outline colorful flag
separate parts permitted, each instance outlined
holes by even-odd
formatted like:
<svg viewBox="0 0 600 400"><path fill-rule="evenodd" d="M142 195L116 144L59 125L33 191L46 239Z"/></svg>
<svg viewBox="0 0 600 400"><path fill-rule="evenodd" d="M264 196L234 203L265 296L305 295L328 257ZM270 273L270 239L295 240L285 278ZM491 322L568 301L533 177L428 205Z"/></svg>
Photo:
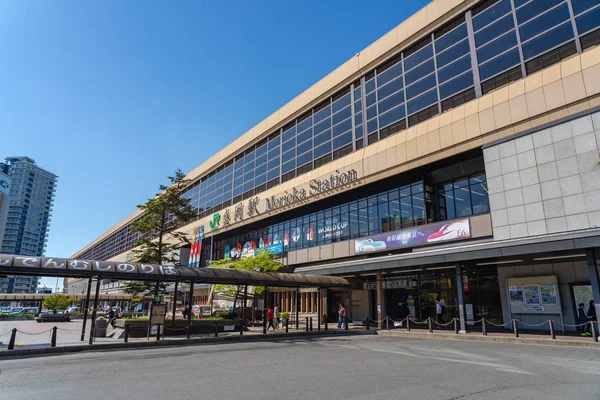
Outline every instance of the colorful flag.
<svg viewBox="0 0 600 400"><path fill-rule="evenodd" d="M189 267L193 268L197 268L199 265L201 256L202 240L203 240L204 226L196 228L194 240L191 246L190 252L190 256Z"/></svg>

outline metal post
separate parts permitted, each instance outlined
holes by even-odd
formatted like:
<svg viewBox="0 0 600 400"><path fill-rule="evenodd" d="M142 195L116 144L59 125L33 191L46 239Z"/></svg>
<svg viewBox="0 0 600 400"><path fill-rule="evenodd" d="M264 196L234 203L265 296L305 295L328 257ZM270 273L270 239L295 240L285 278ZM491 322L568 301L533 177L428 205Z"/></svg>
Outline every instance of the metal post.
<svg viewBox="0 0 600 400"><path fill-rule="evenodd" d="M268 300L268 291L266 286L265 285L264 292L264 296L263 315L263 334L267 334L267 327L268 313L268 304L267 306Z"/></svg>
<svg viewBox="0 0 600 400"><path fill-rule="evenodd" d="M516 319L513 319L513 327L514 335L517 339L519 337L517 321Z"/></svg>
<svg viewBox="0 0 600 400"><path fill-rule="evenodd" d="M386 330L390 331L388 330L390 330L389 324L389 320L387 316L386 317Z"/></svg>
<svg viewBox="0 0 600 400"><path fill-rule="evenodd" d="M56 347L56 340L57 332L57 328L55 325L52 329L51 340L51 347Z"/></svg>
<svg viewBox="0 0 600 400"><path fill-rule="evenodd" d="M92 283L92 278L90 277L88 281L86 298L85 303L85 307L83 310L84 314L83 316L83 320L81 336L81 341L85 341L85 332L88 315L89 311L90 295Z"/></svg>
<svg viewBox="0 0 600 400"><path fill-rule="evenodd" d="M597 342L598 340L598 333L596 330L595 322L591 321L589 322L591 327L592 335L594 342ZM12 337L11 338L12 340Z"/></svg>
<svg viewBox="0 0 600 400"><path fill-rule="evenodd" d="M370 330L370 325L369 320L367 317L366 325L366 329L367 331Z"/></svg>
<svg viewBox="0 0 600 400"><path fill-rule="evenodd" d="M129 334L129 324L125 324L124 330L125 328L124 335L124 342L126 343L128 342Z"/></svg>
<svg viewBox="0 0 600 400"><path fill-rule="evenodd" d="M299 330L299 321L300 303L300 294L299 287L297 287L296 290L296 295L295 293L296 299L295 303L296 307L296 330Z"/></svg>
<svg viewBox="0 0 600 400"><path fill-rule="evenodd" d="M406 319L406 328L407 332L410 332L410 319L408 316Z"/></svg>
<svg viewBox="0 0 600 400"><path fill-rule="evenodd" d="M554 328L554 322L553 320L549 320L549 324L551 339L555 340L556 338Z"/></svg>
<svg viewBox="0 0 600 400"><path fill-rule="evenodd" d="M313 329L313 318L311 315L310 320L310 330L312 333Z"/></svg>
<svg viewBox="0 0 600 400"><path fill-rule="evenodd" d="M307 316L305 319L306 321L306 325L305 323L306 327L306 332L310 331L309 330L309 320L308 322L309 318Z"/></svg>
<svg viewBox="0 0 600 400"><path fill-rule="evenodd" d="M177 297L178 286L178 282L176 280L175 284L173 298L172 320L172 327L175 328L176 309Z"/></svg>
<svg viewBox="0 0 600 400"><path fill-rule="evenodd" d="M100 277L98 276L97 278L95 292L94 305L92 314L91 329L91 330L89 338L89 345L92 345L94 340L95 332L95 322L97 314L98 302L99 293L100 287Z"/></svg>
<svg viewBox="0 0 600 400"><path fill-rule="evenodd" d="M460 333L466 333L465 316L464 300L463 289L463 279L461 267L461 263L457 263L455 268L456 274L456 281L457 295L459 315L460 329Z"/></svg>
<svg viewBox="0 0 600 400"><path fill-rule="evenodd" d="M248 285L245 285L244 288L243 306L242 309L242 318L240 334L242 336L245 329L246 314L247 300L247 291Z"/></svg>
<svg viewBox="0 0 600 400"><path fill-rule="evenodd" d="M11 334L11 335L8 346L8 350L14 350L15 342L16 338L17 328L13 328Z"/></svg>
<svg viewBox="0 0 600 400"><path fill-rule="evenodd" d="M346 317L344 317L345 326L345 330L348 330L349 328L348 319L347 315Z"/></svg>
<svg viewBox="0 0 600 400"><path fill-rule="evenodd" d="M318 316L317 317L317 331L320 331L321 327L321 310L322 292L320 288L318 290L317 309Z"/></svg>
<svg viewBox="0 0 600 400"><path fill-rule="evenodd" d="M457 318L454 318L454 326L455 334L458 334L459 333L458 320Z"/></svg>
<svg viewBox="0 0 600 400"><path fill-rule="evenodd" d="M215 337L218 337L219 330L218 321L215 321Z"/></svg>
<svg viewBox="0 0 600 400"><path fill-rule="evenodd" d="M328 322L326 319L324 322L324 330L327 331L328 329Z"/></svg>
<svg viewBox="0 0 600 400"><path fill-rule="evenodd" d="M189 310L187 318L186 338L189 339L190 337L191 332L192 310L193 298L194 282L190 280L190 294L188 297L188 310Z"/></svg>
<svg viewBox="0 0 600 400"><path fill-rule="evenodd" d="M382 277L382 271L377 271L376 280L376 285L377 317L378 325L379 329L383 329L383 316L385 315L384 304L383 282Z"/></svg>
<svg viewBox="0 0 600 400"><path fill-rule="evenodd" d="M428 319L428 325L429 333L433 333L432 324L432 320L430 316Z"/></svg>
<svg viewBox="0 0 600 400"><path fill-rule="evenodd" d="M482 334L483 336L487 336L486 326L485 322L485 318L482 318Z"/></svg>
<svg viewBox="0 0 600 400"><path fill-rule="evenodd" d="M289 333L289 318L286 318L285 321L285 329L286 333Z"/></svg>

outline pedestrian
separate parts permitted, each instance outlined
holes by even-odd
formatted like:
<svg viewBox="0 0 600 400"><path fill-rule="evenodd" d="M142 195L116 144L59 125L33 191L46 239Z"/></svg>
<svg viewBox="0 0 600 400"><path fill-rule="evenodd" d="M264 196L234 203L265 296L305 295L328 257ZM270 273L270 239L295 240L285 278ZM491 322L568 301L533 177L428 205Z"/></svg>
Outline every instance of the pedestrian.
<svg viewBox="0 0 600 400"><path fill-rule="evenodd" d="M110 325L114 328L115 327L115 323L116 317L115 319L116 314L115 310L112 308L110 308L107 314Z"/></svg>
<svg viewBox="0 0 600 400"><path fill-rule="evenodd" d="M594 300L590 300L588 309L587 314L588 319L594 326L596 335L598 335L599 331L598 333L597 315Z"/></svg>
<svg viewBox="0 0 600 400"><path fill-rule="evenodd" d="M338 320L338 328L340 328L341 329L344 325L345 322L347 325L346 318L346 310L344 306L344 304L340 304L340 306L338 312L339 317Z"/></svg>
<svg viewBox="0 0 600 400"><path fill-rule="evenodd" d="M275 329L278 330L279 330L280 326L280 317L279 308L279 304L278 302L275 306L274 311Z"/></svg>
<svg viewBox="0 0 600 400"><path fill-rule="evenodd" d="M268 322L267 331L271 326L275 332L276 329L274 325L274 312L273 308L269 307L267 313Z"/></svg>
<svg viewBox="0 0 600 400"><path fill-rule="evenodd" d="M182 313L182 317L185 319L187 319L190 314L190 311L188 306L185 306L183 311Z"/></svg>
<svg viewBox="0 0 600 400"><path fill-rule="evenodd" d="M585 312L584 307L584 303L579 303L579 306L577 310L577 324L582 326L579 327L581 335L582 336L591 336L590 330L588 318Z"/></svg>
<svg viewBox="0 0 600 400"><path fill-rule="evenodd" d="M441 303L439 298L436 298L436 321L437 323L441 323L443 320L443 315L445 311L445 308Z"/></svg>

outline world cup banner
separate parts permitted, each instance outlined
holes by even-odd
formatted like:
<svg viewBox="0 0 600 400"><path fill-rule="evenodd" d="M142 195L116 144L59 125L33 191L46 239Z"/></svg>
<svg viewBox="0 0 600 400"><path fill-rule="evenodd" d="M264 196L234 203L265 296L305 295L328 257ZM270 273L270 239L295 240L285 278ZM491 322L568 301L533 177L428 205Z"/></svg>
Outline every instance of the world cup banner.
<svg viewBox="0 0 600 400"><path fill-rule="evenodd" d="M467 217L466 219L447 221L414 227L397 231L393 231L383 234L360 238L355 239L355 254L362 254L390 250L406 247L413 247L471 238L470 221Z"/></svg>

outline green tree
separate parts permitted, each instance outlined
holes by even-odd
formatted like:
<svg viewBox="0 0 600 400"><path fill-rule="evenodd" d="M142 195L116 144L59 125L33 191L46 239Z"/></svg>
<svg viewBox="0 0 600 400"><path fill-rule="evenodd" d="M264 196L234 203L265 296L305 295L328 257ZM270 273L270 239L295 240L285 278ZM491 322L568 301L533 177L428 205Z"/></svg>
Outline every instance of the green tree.
<svg viewBox="0 0 600 400"><path fill-rule="evenodd" d="M277 256L268 251L261 251L256 253L254 257L248 257L234 260L230 259L218 260L211 263L210 268L223 269L229 269L245 271L264 272L277 272L284 266L277 260ZM227 296L234 297L234 309L236 306L237 302L242 286L228 285L215 285L213 290ZM255 296L264 292L264 287L260 286L254 286L253 292Z"/></svg>
<svg viewBox="0 0 600 400"><path fill-rule="evenodd" d="M69 305L71 301L68 297L58 294L54 294L45 298L43 302L43 306L48 310L52 310L55 315L57 310L61 310L66 309Z"/></svg>
<svg viewBox="0 0 600 400"><path fill-rule="evenodd" d="M143 212L142 219L131 223L131 231L139 234L139 238L135 244L136 248L132 251L139 263L180 265L178 251L182 243L191 243L185 233L176 230L196 218L196 212L189 203L191 199L180 196L190 184L181 170L177 169L174 176L169 176L170 186L160 185L160 192L145 203L136 207ZM150 283L143 281L131 281L125 283L123 291L131 295L136 301L147 301L153 291L155 295L167 293L167 283L163 282Z"/></svg>

